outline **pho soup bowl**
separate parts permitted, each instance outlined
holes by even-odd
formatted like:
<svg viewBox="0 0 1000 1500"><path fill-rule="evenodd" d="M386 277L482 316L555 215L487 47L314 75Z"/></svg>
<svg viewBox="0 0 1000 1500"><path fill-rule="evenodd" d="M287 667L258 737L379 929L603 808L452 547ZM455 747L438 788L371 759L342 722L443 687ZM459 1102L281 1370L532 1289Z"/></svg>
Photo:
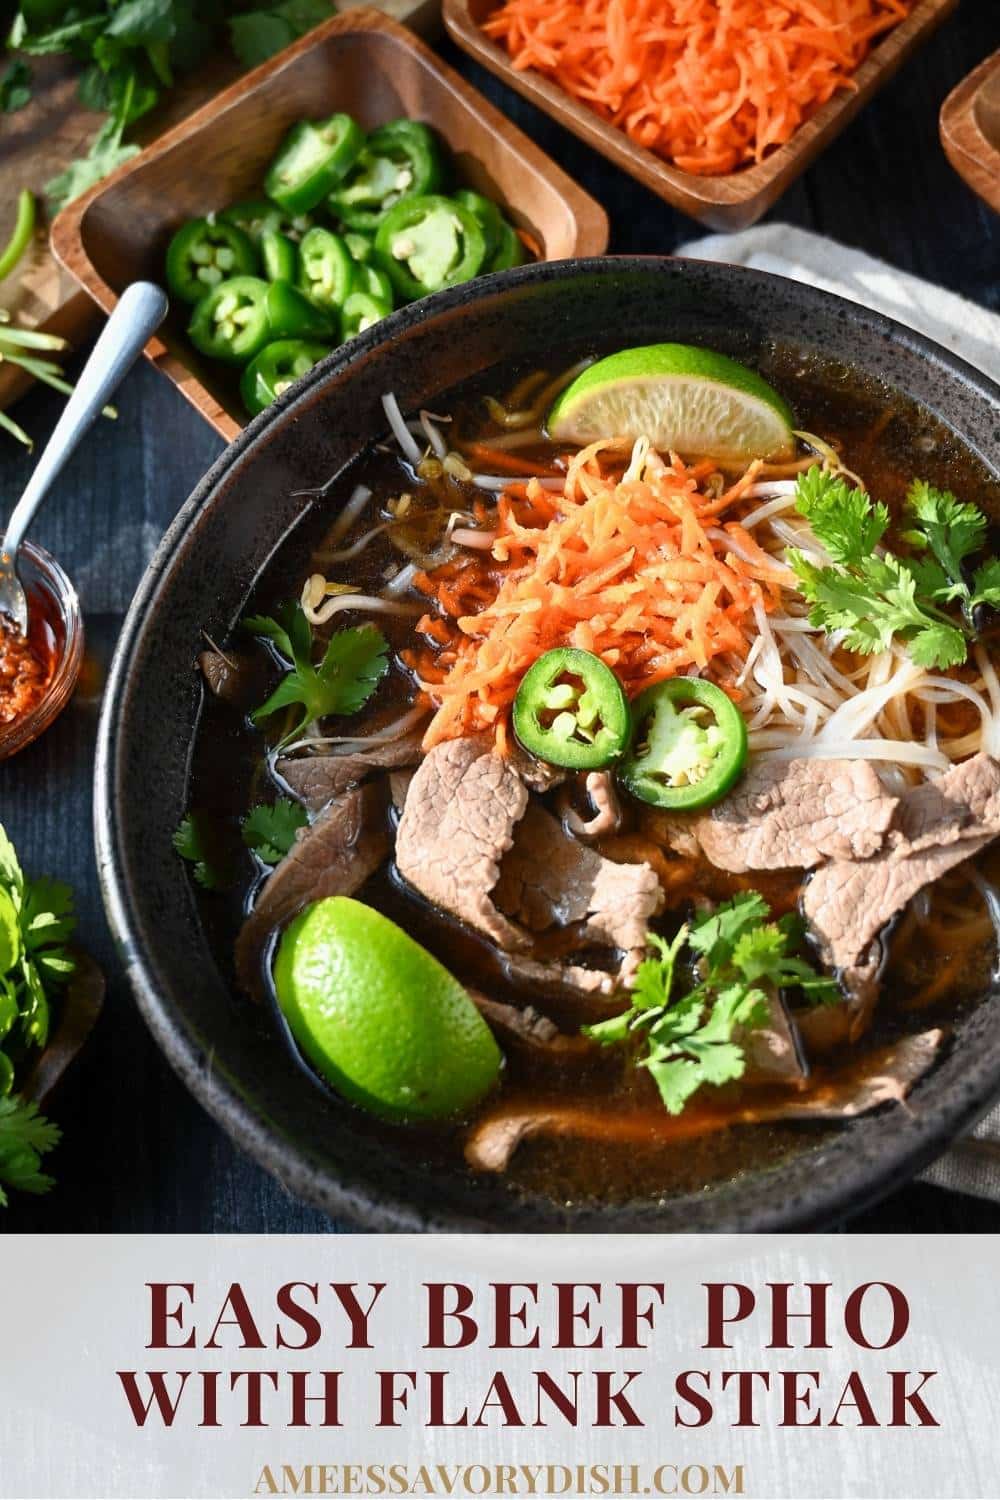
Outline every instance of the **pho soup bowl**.
<svg viewBox="0 0 1000 1500"><path fill-rule="evenodd" d="M376 1230L630 1231L756 1231L830 1224L904 1182L976 1121L1000 1092L1000 987L955 1015L934 1067L916 1083L907 1108L891 1104L833 1127L805 1123L762 1155L750 1148L738 1168L717 1179L693 1157L687 1179L662 1192L582 1191L557 1196L522 1178L473 1173L459 1151L374 1120L320 1086L293 1050L274 1011L245 999L233 979L232 937L241 913L199 897L170 840L196 793L203 804L211 789L190 786L193 741L206 704L194 663L206 637L222 643L237 624L256 581L279 547L301 552L324 483L388 433L381 397L392 392L404 413L447 411L441 397L497 368L497 394L533 368L566 369L585 354L663 341L701 344L759 368L793 406L809 390L812 407L856 387L871 427L857 442L894 446L902 464L934 448L939 468L971 466L993 478L1000 472L1000 388L950 354L882 316L791 281L731 266L657 258L606 258L527 266L445 291L391 316L316 367L234 440L185 504L150 565L124 627L106 692L96 776L96 830L100 872L108 914L136 1000L156 1040L186 1085L236 1142L294 1193L338 1219ZM213 751L223 781L227 754L238 755L242 727Z"/></svg>

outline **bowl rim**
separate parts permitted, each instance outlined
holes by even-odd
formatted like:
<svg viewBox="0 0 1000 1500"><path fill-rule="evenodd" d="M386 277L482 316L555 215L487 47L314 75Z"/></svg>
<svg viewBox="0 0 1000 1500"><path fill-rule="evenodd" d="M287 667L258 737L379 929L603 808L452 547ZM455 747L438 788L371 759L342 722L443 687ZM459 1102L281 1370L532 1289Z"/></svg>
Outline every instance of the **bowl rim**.
<svg viewBox="0 0 1000 1500"><path fill-rule="evenodd" d="M84 618L78 594L70 578L56 558L44 548L27 538L22 544L20 556L29 560L59 606L65 632L65 638L58 662L42 698L33 710L0 730L0 762L10 758L29 746L47 730L66 707L74 691L82 669L85 634Z"/></svg>
<svg viewBox="0 0 1000 1500"><path fill-rule="evenodd" d="M108 674L96 744L93 812L97 871L108 922L139 1010L171 1066L205 1109L237 1144L293 1193L331 1217L343 1215L355 1228L380 1231L495 1231L495 1223L449 1209L439 1210L433 1220L410 1199L325 1176L318 1191L316 1165L305 1160L299 1147L283 1138L221 1072L206 1065L206 1055L142 954L139 927L120 856L118 784L123 727L117 708L124 701L135 654L174 555L232 467L241 463L267 429L282 419L294 421L294 410L330 375L341 373L401 332L473 300L568 276L601 276L695 266L770 288L795 287L881 338L889 338L948 370L1000 414L1000 386L973 366L920 333L874 310L769 272L689 258L646 255L537 263L498 273L438 293L402 309L331 354L249 424L216 459L168 527L132 599ZM833 1190L818 1171L799 1192L790 1213L771 1199L761 1211L718 1216L717 1231L752 1232L822 1227L857 1212L910 1178L985 1114L1000 1092L1000 1064L974 1088L956 1089L931 1112L914 1113L905 1139L873 1160L862 1156L853 1172L842 1171ZM618 1233L609 1213L572 1227ZM625 1225L629 1232L659 1230L654 1221Z"/></svg>

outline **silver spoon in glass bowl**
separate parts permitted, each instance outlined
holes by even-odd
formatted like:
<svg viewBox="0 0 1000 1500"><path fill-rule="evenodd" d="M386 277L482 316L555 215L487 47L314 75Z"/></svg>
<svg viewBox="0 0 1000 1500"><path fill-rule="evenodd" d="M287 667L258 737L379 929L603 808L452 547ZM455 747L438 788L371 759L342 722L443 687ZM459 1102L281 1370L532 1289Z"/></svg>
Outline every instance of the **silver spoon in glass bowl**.
<svg viewBox="0 0 1000 1500"><path fill-rule="evenodd" d="M22 636L28 635L28 601L17 574L17 556L26 532L48 490L89 427L93 423L166 315L168 304L165 293L152 282L137 282L126 288L102 332L13 513L0 546L0 612L11 619Z"/></svg>

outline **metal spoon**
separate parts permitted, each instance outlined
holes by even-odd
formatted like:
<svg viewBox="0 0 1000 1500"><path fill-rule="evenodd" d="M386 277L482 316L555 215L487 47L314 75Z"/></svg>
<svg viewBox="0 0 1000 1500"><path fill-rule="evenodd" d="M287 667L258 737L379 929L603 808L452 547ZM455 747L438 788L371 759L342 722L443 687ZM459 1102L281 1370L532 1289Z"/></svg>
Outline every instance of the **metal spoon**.
<svg viewBox="0 0 1000 1500"><path fill-rule="evenodd" d="M139 281L126 288L100 336L13 513L0 546L0 612L9 616L22 636L27 634L28 620L27 600L17 574L17 555L26 532L50 486L164 318L168 307L166 295L156 284Z"/></svg>

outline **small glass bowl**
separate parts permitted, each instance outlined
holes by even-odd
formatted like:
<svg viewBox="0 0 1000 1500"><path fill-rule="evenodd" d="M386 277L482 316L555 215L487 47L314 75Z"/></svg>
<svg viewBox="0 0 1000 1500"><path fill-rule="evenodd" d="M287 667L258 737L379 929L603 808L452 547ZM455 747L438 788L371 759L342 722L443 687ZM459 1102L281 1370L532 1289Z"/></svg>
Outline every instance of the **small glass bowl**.
<svg viewBox="0 0 1000 1500"><path fill-rule="evenodd" d="M31 542L24 542L18 555L18 573L28 599L29 621L41 616L47 626L55 664L44 696L34 709L7 725L0 725L0 761L8 758L35 741L53 722L66 706L76 686L82 666L84 649L84 626L79 600L73 585L59 564L47 551Z"/></svg>

